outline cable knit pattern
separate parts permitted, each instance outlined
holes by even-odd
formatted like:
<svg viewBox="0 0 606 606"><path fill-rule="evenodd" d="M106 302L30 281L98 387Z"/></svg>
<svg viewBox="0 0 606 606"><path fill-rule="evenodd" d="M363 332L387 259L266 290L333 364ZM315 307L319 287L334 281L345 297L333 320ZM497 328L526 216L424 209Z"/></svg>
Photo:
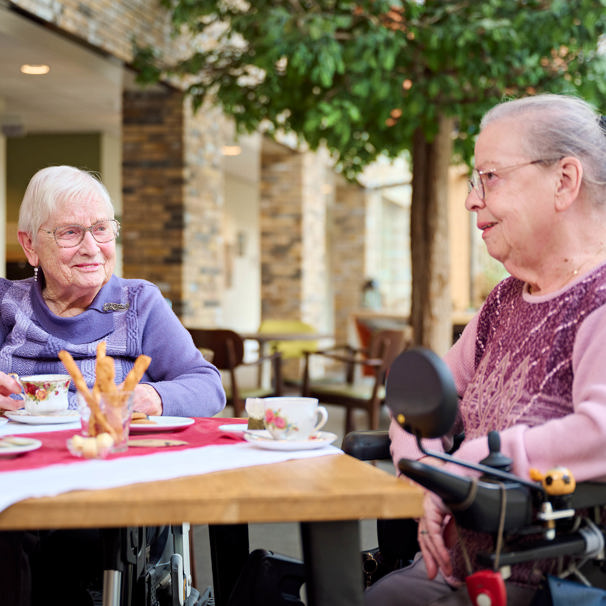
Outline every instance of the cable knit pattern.
<svg viewBox="0 0 606 606"><path fill-rule="evenodd" d="M225 397L218 369L205 360L193 343L189 334L167 304L156 286L143 280L126 280L113 276L101 290L87 310L74 317L60 317L52 313L44 302L39 283L31 279L19 281L0 280L0 371L15 372L21 375L45 373L66 373L65 368L58 358L58 351L66 349L77 362L88 385L92 387L95 377L96 348L100 341L105 341L107 354L115 359L116 382L121 383L133 366L138 355L147 354L153 359L141 382L152 385L162 398L164 415L213 416L225 406ZM76 408L75 386L70 386L70 408Z"/></svg>

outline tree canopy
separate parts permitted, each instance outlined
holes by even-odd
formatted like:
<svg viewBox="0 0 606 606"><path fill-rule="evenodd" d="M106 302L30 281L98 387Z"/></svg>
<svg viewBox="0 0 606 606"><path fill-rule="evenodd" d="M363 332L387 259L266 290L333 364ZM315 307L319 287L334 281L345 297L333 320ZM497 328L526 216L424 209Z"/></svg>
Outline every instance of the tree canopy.
<svg viewBox="0 0 606 606"><path fill-rule="evenodd" d="M381 155L392 159L410 151L413 178L411 208L412 296L411 319L416 343L443 353L451 340L447 210L448 166L453 160L470 162L479 121L486 110L502 100L544 92L578 94L598 106L606 94L606 65L598 44L606 29L606 0L160 0L170 13L175 34L189 38L190 55L170 64L148 47L136 47L134 66L139 70L139 82L154 82L164 78L180 78L197 109L208 97L234 119L239 132L293 133L312 150L326 146L343 176L352 181Z"/></svg>
<svg viewBox="0 0 606 606"><path fill-rule="evenodd" d="M606 29L605 0L391 0L218 0L161 0L170 13L175 33L192 37L191 55L170 65L151 48L137 47L135 65L140 71L139 82L152 82L168 76L183 76L196 108L211 94L242 132L293 132L313 150L324 143L347 178L354 178L380 155L395 157L412 148L413 134L420 128L428 142L436 136L440 115L455 118L455 152L461 160L469 160L479 120L484 111L504 98L545 91L577 93L593 102L603 98L606 91L604 62L597 53L599 39Z"/></svg>

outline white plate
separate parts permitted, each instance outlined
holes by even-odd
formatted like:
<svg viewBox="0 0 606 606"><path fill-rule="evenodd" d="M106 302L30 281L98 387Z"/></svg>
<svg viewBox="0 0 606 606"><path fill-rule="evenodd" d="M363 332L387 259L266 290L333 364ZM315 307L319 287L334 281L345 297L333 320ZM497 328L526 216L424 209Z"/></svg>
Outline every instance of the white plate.
<svg viewBox="0 0 606 606"><path fill-rule="evenodd" d="M149 420L154 422L152 423L131 423L130 428L130 433L168 432L167 431L182 429L191 425L195 422L193 418L170 416L149 416Z"/></svg>
<svg viewBox="0 0 606 606"><path fill-rule="evenodd" d="M42 446L42 442L40 440L29 438L24 438L16 436L8 436L0 439L0 457L7 456L14 456L23 453L38 449ZM8 446L4 446L4 444L8 444Z"/></svg>
<svg viewBox="0 0 606 606"><path fill-rule="evenodd" d="M5 424L8 423L8 418L1 416L0 417L0 426Z"/></svg>
<svg viewBox="0 0 606 606"><path fill-rule="evenodd" d="M11 420L28 424L53 424L68 423L78 421L80 418L78 411L72 410L62 411L55 413L50 413L43 415L32 415L23 409L13 411L5 411L5 415Z"/></svg>
<svg viewBox="0 0 606 606"><path fill-rule="evenodd" d="M219 430L225 432L230 432L239 433L247 431L248 427L248 423L242 424L228 424L222 425L218 427Z"/></svg>
<svg viewBox="0 0 606 606"><path fill-rule="evenodd" d="M321 431L308 439L304 440L277 440L273 439L267 430L252 430L244 433L245 440L258 447L271 450L291 451L298 450L307 450L323 448L329 445L336 440L338 436L333 433Z"/></svg>

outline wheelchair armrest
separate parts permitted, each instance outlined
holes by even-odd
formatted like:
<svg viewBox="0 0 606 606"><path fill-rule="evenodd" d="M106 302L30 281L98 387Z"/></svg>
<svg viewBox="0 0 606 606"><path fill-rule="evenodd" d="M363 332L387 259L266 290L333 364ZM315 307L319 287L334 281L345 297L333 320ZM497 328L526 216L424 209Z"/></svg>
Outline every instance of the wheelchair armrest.
<svg viewBox="0 0 606 606"><path fill-rule="evenodd" d="M575 509L583 509L596 506L601 507L606 507L606 482L584 481L576 484L575 492L571 495L570 506Z"/></svg>
<svg viewBox="0 0 606 606"><path fill-rule="evenodd" d="M410 478L439 496L450 510L457 521L463 527L481 532L496 533L502 521L504 531L512 531L529 526L533 520L531 487L511 481L493 482L456 474L420 461L401 459L398 464L400 471ZM502 489L505 493L505 508L504 519L501 521L501 506L503 502Z"/></svg>
<svg viewBox="0 0 606 606"><path fill-rule="evenodd" d="M374 431L354 431L347 434L343 440L342 449L345 453L360 460L382 460L391 458L390 449L390 440L388 432L382 430Z"/></svg>

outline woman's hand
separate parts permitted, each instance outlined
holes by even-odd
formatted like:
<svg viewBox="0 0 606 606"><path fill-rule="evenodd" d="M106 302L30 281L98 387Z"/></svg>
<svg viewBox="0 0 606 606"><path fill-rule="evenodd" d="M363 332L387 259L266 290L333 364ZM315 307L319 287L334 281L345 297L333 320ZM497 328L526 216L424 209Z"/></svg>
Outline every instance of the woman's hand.
<svg viewBox="0 0 606 606"><path fill-rule="evenodd" d="M148 415L161 415L163 410L162 401L157 391L150 384L138 384L134 390L134 411L142 412Z"/></svg>
<svg viewBox="0 0 606 606"><path fill-rule="evenodd" d="M22 408L24 405L23 399L15 399L7 397L11 394L21 393L21 387L17 381L5 373L0 372L0 409L9 410L16 410Z"/></svg>
<svg viewBox="0 0 606 606"><path fill-rule="evenodd" d="M418 539L424 559L429 579L434 579L440 569L446 578L452 576L452 565L445 539L447 529L452 517L443 504L440 498L426 490L423 504L424 510L424 516L419 520L418 529Z"/></svg>

